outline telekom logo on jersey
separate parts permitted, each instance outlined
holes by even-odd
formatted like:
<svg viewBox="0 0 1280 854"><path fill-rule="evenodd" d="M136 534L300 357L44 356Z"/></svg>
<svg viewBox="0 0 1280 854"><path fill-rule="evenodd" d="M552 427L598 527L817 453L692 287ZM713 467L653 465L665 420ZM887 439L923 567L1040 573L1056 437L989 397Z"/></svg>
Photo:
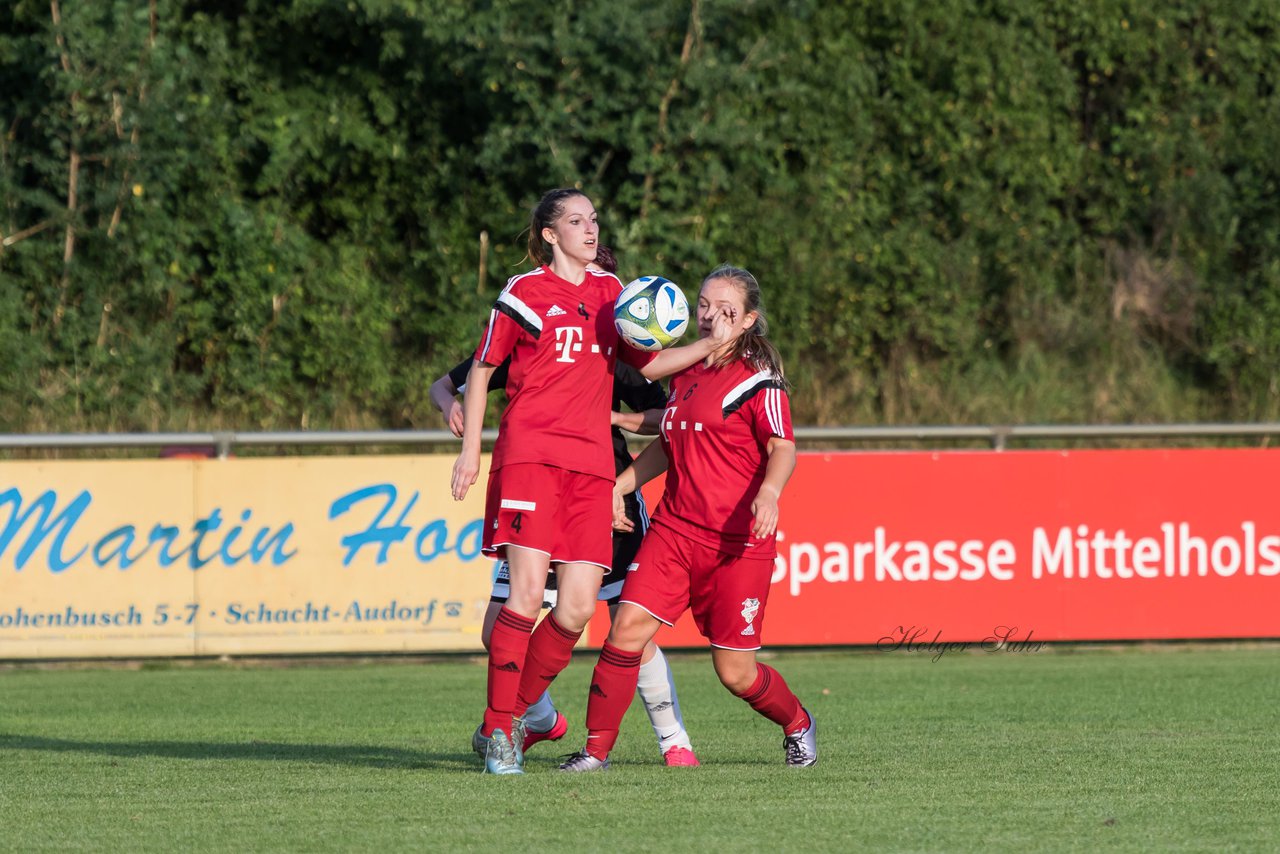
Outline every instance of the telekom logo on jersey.
<svg viewBox="0 0 1280 854"><path fill-rule="evenodd" d="M582 351L583 327L565 326L555 328L556 345L560 352L557 362L571 363L575 361L570 354Z"/></svg>

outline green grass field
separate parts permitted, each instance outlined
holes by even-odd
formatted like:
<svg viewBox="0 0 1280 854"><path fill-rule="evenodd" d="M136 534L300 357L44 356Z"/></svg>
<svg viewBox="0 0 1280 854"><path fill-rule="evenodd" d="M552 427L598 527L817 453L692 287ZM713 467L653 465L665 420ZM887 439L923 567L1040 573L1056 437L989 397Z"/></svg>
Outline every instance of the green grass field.
<svg viewBox="0 0 1280 854"><path fill-rule="evenodd" d="M663 768L644 714L633 705L608 773L570 776L555 771L554 758L579 745L591 657L579 657L555 685L557 700L573 723L568 739L532 748L523 778L482 776L468 743L483 703L484 666L476 659L164 664L129 667L13 667L0 671L0 850L225 851L271 850L874 851L1259 851L1280 849L1280 646L1261 645L1053 648L1037 653L951 653L934 662L926 652L783 652L771 658L819 720L821 762L811 770L783 768L780 732L718 686L705 653L672 656L686 718L703 766L692 770Z"/></svg>

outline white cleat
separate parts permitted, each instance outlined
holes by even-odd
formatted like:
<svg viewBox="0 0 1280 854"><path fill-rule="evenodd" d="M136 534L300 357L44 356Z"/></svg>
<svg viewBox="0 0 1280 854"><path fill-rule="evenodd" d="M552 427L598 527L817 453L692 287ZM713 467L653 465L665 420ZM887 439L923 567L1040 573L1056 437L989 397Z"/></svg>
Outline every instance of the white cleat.
<svg viewBox="0 0 1280 854"><path fill-rule="evenodd" d="M818 753L816 738L816 720L808 710L804 709L809 721L808 726L795 734L785 735L783 743L785 754L786 765L790 767L808 767L817 763Z"/></svg>
<svg viewBox="0 0 1280 854"><path fill-rule="evenodd" d="M559 771L574 772L589 772L606 770L611 766L608 759L601 760L589 754L584 750L567 756L559 767Z"/></svg>

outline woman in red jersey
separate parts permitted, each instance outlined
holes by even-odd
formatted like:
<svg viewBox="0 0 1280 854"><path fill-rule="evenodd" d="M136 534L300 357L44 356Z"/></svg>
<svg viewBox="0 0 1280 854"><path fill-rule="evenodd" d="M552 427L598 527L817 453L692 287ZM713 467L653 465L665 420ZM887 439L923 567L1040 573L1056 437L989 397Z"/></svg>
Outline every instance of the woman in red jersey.
<svg viewBox="0 0 1280 854"><path fill-rule="evenodd" d="M522 773L523 757L520 718L570 660L573 647L594 611L601 578L612 560L611 502L614 472L610 430L614 364L621 357L649 379L662 377L702 360L729 336L728 324L721 322L696 344L652 354L622 345L614 325L613 306L622 287L616 276L589 267L596 257L599 232L594 204L581 190L563 189L547 192L532 212L528 252L541 266L511 279L497 299L468 375L464 394L462 450L454 466L451 487L455 500L464 499L480 470L482 426L490 375L509 356L511 360L506 388L508 401L492 456L486 501L483 550L487 555L508 560L511 590L490 634L487 704L484 719L472 742L486 744L485 771L501 774ZM556 570L558 595L555 607L534 632L548 568Z"/></svg>
<svg viewBox="0 0 1280 854"><path fill-rule="evenodd" d="M641 650L664 624L671 625L690 608L698 628L711 643L714 667L724 686L783 729L785 764L801 767L817 762L816 723L775 669L756 661L775 556L779 497L795 466L796 454L787 393L778 351L768 339L758 281L746 270L722 265L703 281L697 308L699 332L707 341L718 317L730 323L730 335L703 360L672 376L667 407L660 426L661 435L617 478L614 501L666 470L665 492L624 587L620 605L594 671L587 714L588 737L585 748L560 765L565 772L606 769L621 721L635 693ZM615 512L615 522L625 528L626 522Z"/></svg>
<svg viewBox="0 0 1280 854"><path fill-rule="evenodd" d="M696 766L698 762L684 724L674 678L664 653L653 643L647 645L639 674L638 691L656 736L666 766ZM657 435L659 419L666 404L666 392L661 383L644 379L634 368L624 363L615 366L611 421L611 436L616 476L634 461L622 429L638 434ZM603 576L597 599L607 602L611 617L616 610L623 583L648 526L648 510L641 495L624 495L626 517L633 523L633 530L613 532L612 569ZM522 730L524 751L543 741L557 741L569 731L566 717L556 707L547 690L525 710ZM464 434L462 408L455 396L464 388L473 359L467 358L434 382L429 392L433 403L440 409L447 427L459 438ZM486 651L489 647L491 631L509 596L509 572L505 561L499 561L494 577L491 598L482 624L481 641ZM617 259L608 247L599 243L594 266L612 274L617 272ZM489 391L506 387L511 358L506 359L491 376ZM551 609L556 601L555 572L548 575L542 608ZM477 731L472 747L483 759L488 749L488 741ZM624 403L631 412L621 411Z"/></svg>

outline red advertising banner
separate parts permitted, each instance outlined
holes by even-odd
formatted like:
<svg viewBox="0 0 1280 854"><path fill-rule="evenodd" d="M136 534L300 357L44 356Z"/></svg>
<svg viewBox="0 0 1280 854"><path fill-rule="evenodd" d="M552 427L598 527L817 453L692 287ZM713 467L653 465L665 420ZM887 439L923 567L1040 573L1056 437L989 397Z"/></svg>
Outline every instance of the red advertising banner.
<svg viewBox="0 0 1280 854"><path fill-rule="evenodd" d="M947 643L1032 644L1043 641L1278 637L1280 626L1280 508L1270 491L1280 480L1280 453L1269 450L1157 450L803 453L782 501L779 548L763 634L764 645L862 644L928 650ZM671 646L705 646L687 615L675 628L662 630L657 642ZM591 643L599 644L607 633L607 614L592 624Z"/></svg>

